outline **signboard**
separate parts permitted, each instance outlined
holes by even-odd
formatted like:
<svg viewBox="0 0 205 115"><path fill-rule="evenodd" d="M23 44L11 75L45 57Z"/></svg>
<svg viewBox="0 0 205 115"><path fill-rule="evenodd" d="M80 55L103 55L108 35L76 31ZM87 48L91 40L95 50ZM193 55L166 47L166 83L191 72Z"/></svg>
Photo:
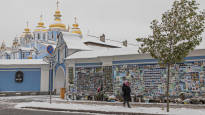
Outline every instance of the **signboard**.
<svg viewBox="0 0 205 115"><path fill-rule="evenodd" d="M53 54L54 50L53 46L49 45L47 47L47 51L51 56Z"/></svg>
<svg viewBox="0 0 205 115"><path fill-rule="evenodd" d="M18 83L22 83L23 81L23 77L24 75L22 71L18 71L17 73L16 71L15 77L15 81Z"/></svg>

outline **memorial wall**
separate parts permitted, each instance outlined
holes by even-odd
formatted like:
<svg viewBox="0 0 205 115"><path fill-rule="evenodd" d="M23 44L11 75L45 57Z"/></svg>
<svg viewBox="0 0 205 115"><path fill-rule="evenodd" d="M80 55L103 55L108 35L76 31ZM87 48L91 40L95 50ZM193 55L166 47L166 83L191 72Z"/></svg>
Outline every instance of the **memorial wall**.
<svg viewBox="0 0 205 115"><path fill-rule="evenodd" d="M124 81L127 80L131 83L132 94L135 95L141 95L153 97L162 96L164 96L166 91L166 87L167 69L163 67L162 67L158 64L130 64L126 65L114 65L113 67L114 79L114 87L115 95L118 95L121 91L121 87ZM196 96L200 95L205 92L205 61L192 61L194 62L189 62L172 65L170 73L170 95L176 97L174 96L178 96L181 92L185 92L190 94L192 96Z"/></svg>
<svg viewBox="0 0 205 115"><path fill-rule="evenodd" d="M101 66L95 67L75 67L75 78L74 83L78 93L86 95L92 95L96 94L98 88L100 87L104 92L108 92L117 95L121 95L121 88L124 81L127 80L131 83L132 95L140 95L152 97L165 96L166 88L167 68L163 67L158 64L121 64L123 65L104 66L106 67ZM205 59L200 61L194 61L172 65L170 72L170 96L174 97L178 96L181 92L185 92L190 94L192 96L196 96L200 95L205 92Z"/></svg>

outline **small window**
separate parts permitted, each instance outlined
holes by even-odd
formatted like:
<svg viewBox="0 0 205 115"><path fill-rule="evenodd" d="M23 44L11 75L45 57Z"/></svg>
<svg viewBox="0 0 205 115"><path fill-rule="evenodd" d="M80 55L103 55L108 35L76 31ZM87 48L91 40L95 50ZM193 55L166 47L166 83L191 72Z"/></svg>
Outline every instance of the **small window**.
<svg viewBox="0 0 205 115"><path fill-rule="evenodd" d="M44 42L46 38L46 34L44 33L43 33L43 38Z"/></svg>
<svg viewBox="0 0 205 115"><path fill-rule="evenodd" d="M40 40L40 34L38 32L38 40Z"/></svg>
<svg viewBox="0 0 205 115"><path fill-rule="evenodd" d="M23 79L24 75L22 71L17 71L15 75L15 81L18 83L22 83L23 81Z"/></svg>

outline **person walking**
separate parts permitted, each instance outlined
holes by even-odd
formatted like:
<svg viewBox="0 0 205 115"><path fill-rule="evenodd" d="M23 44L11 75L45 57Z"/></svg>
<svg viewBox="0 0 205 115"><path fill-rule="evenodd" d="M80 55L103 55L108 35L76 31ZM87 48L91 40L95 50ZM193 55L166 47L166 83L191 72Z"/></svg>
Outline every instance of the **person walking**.
<svg viewBox="0 0 205 115"><path fill-rule="evenodd" d="M129 85L129 82L127 81L123 83L122 89L124 102L123 103L124 108L126 103L127 103L128 108L131 108L130 104L129 103L129 102L131 98L130 93L131 93L131 89Z"/></svg>

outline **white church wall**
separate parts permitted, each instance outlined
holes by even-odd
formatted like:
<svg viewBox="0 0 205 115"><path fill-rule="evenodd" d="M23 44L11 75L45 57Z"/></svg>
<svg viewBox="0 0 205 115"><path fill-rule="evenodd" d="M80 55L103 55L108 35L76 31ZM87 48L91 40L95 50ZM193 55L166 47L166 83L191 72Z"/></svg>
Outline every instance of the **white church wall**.
<svg viewBox="0 0 205 115"><path fill-rule="evenodd" d="M102 61L102 66L112 66L113 57L100 57L101 63Z"/></svg>
<svg viewBox="0 0 205 115"><path fill-rule="evenodd" d="M49 89L49 69L48 65L45 65L41 66L41 91L44 92L48 91Z"/></svg>

